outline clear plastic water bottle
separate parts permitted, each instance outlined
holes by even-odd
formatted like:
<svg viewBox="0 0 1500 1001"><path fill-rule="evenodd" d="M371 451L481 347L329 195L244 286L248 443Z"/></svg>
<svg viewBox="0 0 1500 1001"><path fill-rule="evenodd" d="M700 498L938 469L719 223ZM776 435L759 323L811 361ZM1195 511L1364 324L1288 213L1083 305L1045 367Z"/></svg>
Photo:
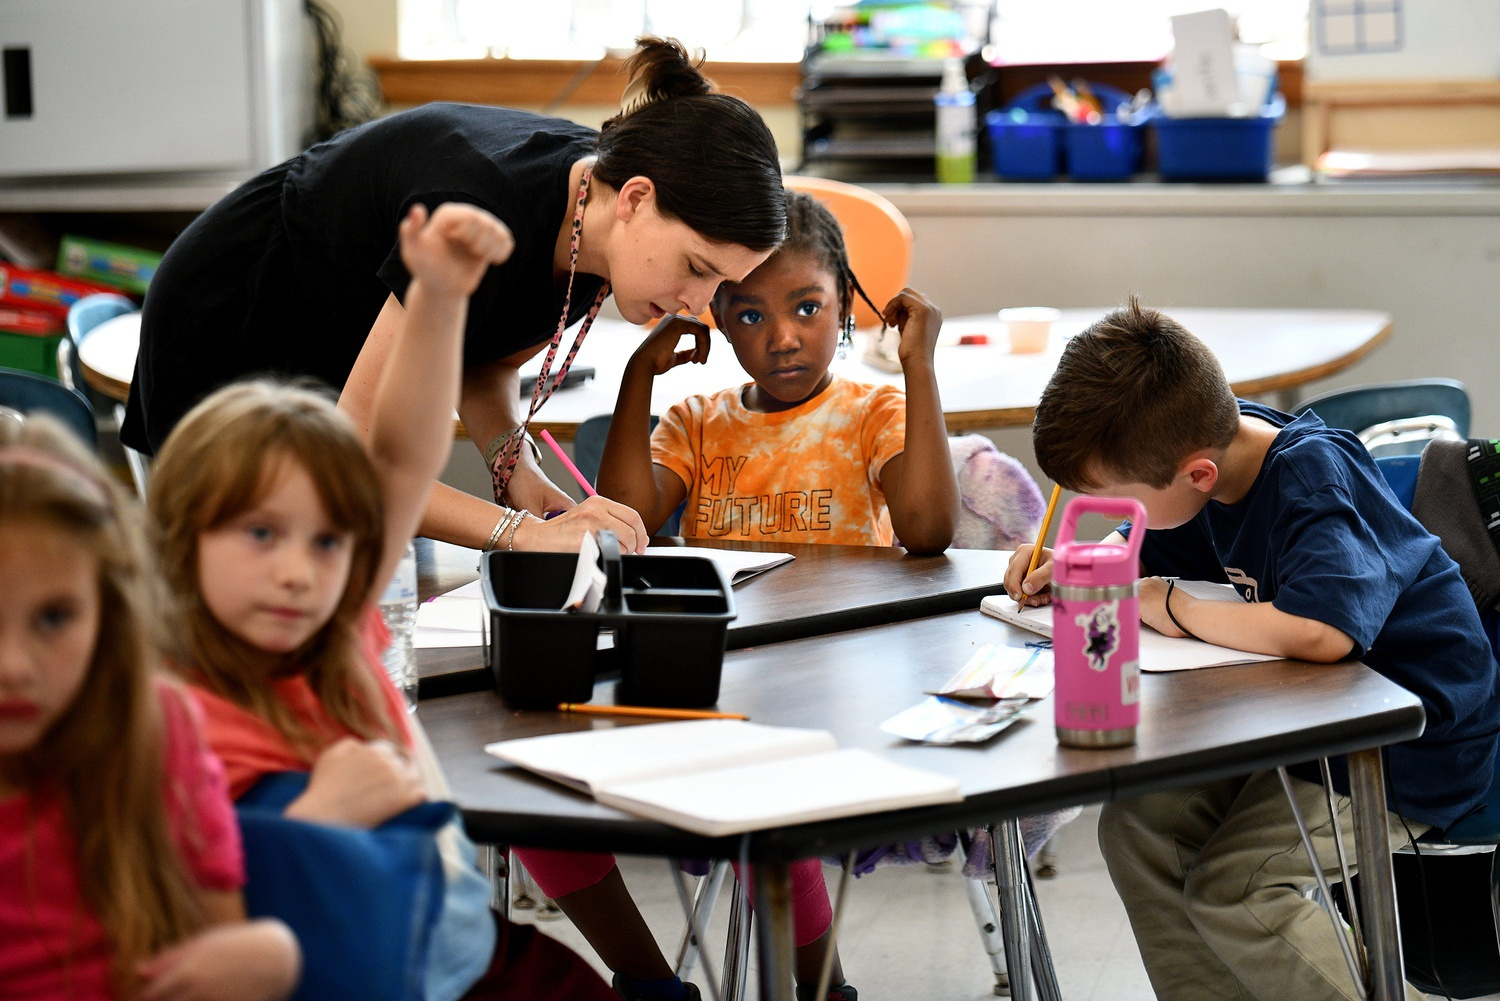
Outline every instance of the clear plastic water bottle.
<svg viewBox="0 0 1500 1001"><path fill-rule="evenodd" d="M391 642L383 656L383 666L394 684L405 694L409 710L416 707L418 676L413 637L417 614L417 572L414 546L409 542L392 578L380 601L380 612L391 635Z"/></svg>
<svg viewBox="0 0 1500 1001"><path fill-rule="evenodd" d="M940 90L934 97L936 116L936 177L940 183L974 183L976 168L976 127L975 96L969 88L962 60L950 57L946 62Z"/></svg>

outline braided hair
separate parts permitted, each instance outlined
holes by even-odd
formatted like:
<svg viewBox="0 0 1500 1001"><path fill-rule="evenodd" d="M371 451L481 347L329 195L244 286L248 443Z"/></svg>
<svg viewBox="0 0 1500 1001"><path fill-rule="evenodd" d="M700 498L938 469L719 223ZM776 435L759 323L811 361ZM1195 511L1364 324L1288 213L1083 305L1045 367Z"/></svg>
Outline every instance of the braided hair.
<svg viewBox="0 0 1500 1001"><path fill-rule="evenodd" d="M883 312L871 299L859 283L850 266L842 229L830 210L821 202L805 192L786 190L787 235L777 252L796 251L812 254L836 279L839 297L839 320L841 327L847 326L853 312L853 297L856 293L879 317Z"/></svg>

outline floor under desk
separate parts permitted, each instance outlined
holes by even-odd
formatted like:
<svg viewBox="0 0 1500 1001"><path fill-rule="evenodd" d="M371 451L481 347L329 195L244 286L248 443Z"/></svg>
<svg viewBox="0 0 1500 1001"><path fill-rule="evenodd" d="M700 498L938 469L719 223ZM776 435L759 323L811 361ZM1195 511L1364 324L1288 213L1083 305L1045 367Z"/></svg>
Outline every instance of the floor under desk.
<svg viewBox="0 0 1500 1001"><path fill-rule="evenodd" d="M845 971L863 1001L983 1001L993 998L991 975L956 868L935 869L914 865L884 867L851 883L839 940ZM1057 877L1036 880L1037 894L1057 963L1058 982L1068 1001L1153 1001L1153 994L1123 909L1110 883L1095 837L1099 807L1093 804L1054 837ZM620 857L620 867L633 894L668 958L675 955L684 920L663 859ZM569 944L603 972L605 968L567 919L537 921L545 932ZM727 888L708 931L707 952L716 970L722 969L728 894ZM837 870L825 869L831 894L836 890ZM754 953L747 996L756 996ZM526 912L516 911L517 920L531 921ZM1475 1001L1500 1001L1499 994ZM702 986L701 966L694 976Z"/></svg>

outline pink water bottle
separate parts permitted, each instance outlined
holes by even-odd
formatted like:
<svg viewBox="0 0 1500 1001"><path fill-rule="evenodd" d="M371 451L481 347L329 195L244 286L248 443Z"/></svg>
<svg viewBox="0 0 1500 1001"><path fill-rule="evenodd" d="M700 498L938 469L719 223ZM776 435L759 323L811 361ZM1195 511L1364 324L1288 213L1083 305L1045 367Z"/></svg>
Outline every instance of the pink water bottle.
<svg viewBox="0 0 1500 1001"><path fill-rule="evenodd" d="M1055 545L1052 591L1055 678L1056 732L1060 744L1077 747L1100 748L1133 745L1139 718L1139 554L1147 516L1144 507L1135 499L1079 496L1068 502ZM1077 518L1087 512L1129 519L1135 528L1126 544L1074 541Z"/></svg>

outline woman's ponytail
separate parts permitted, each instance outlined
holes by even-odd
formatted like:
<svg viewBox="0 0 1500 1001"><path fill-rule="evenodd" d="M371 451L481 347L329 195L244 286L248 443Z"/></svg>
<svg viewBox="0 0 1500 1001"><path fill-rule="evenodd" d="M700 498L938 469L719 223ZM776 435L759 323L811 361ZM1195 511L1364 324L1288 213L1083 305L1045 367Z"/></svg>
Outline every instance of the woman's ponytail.
<svg viewBox="0 0 1500 1001"><path fill-rule="evenodd" d="M631 75L620 112L602 126L593 177L617 190L632 177L643 176L654 182L658 208L712 242L735 244L757 251L774 250L785 234L786 212L778 154L773 137L759 115L741 99L713 92L713 86L677 40L643 36L626 66Z"/></svg>

